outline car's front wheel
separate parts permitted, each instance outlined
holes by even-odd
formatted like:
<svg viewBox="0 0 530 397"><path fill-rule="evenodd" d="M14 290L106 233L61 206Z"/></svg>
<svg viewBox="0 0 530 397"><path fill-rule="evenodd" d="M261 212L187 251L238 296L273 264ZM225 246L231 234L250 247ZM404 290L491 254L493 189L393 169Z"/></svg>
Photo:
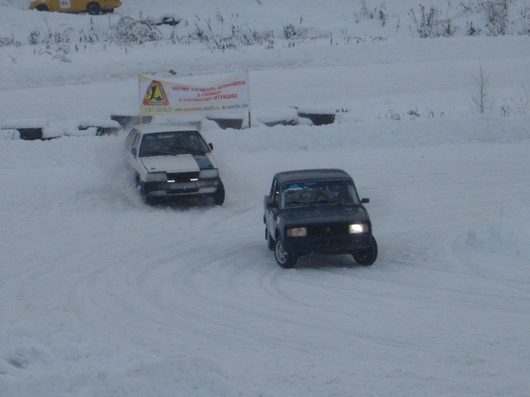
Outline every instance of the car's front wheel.
<svg viewBox="0 0 530 397"><path fill-rule="evenodd" d="M87 13L91 15L99 15L101 12L101 6L96 2L91 2L87 4Z"/></svg>
<svg viewBox="0 0 530 397"><path fill-rule="evenodd" d="M225 200L225 189L223 184L222 181L219 181L219 185L217 190L213 195L213 197L215 205L219 206L223 205L223 204Z"/></svg>
<svg viewBox="0 0 530 397"><path fill-rule="evenodd" d="M141 199L144 203L148 205L152 205L154 203L153 199L149 196L145 188L144 184L140 179L138 175L135 178L135 184L138 191Z"/></svg>
<svg viewBox="0 0 530 397"><path fill-rule="evenodd" d="M275 258L278 264L283 268L293 268L296 263L297 258L294 254L286 252L280 237L274 244L274 250Z"/></svg>
<svg viewBox="0 0 530 397"><path fill-rule="evenodd" d="M43 4L38 5L36 8L38 11L47 11L49 10L47 6Z"/></svg>
<svg viewBox="0 0 530 397"><path fill-rule="evenodd" d="M369 266L373 264L376 260L378 255L378 247L375 239L372 235L371 238L370 246L368 249L360 251L353 253L353 257L356 262L360 265L365 266Z"/></svg>

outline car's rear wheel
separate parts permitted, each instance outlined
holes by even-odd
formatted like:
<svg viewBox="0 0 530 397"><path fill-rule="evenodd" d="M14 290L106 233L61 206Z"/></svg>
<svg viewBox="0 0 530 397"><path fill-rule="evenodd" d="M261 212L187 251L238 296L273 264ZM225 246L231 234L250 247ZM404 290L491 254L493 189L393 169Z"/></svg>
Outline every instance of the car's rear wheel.
<svg viewBox="0 0 530 397"><path fill-rule="evenodd" d="M36 8L38 11L47 11L49 10L47 6L43 4L38 5Z"/></svg>
<svg viewBox="0 0 530 397"><path fill-rule="evenodd" d="M219 206L223 205L225 198L225 190L222 181L219 181L219 185L217 190L214 194L213 197L215 205Z"/></svg>
<svg viewBox="0 0 530 397"><path fill-rule="evenodd" d="M360 251L353 253L353 257L356 262L360 265L365 266L369 266L373 264L376 260L378 255L378 247L375 238L371 236L370 248Z"/></svg>
<svg viewBox="0 0 530 397"><path fill-rule="evenodd" d="M275 258L278 264L283 268L293 268L296 263L297 258L296 255L287 252L284 247L282 241L278 238L274 245L274 250Z"/></svg>
<svg viewBox="0 0 530 397"><path fill-rule="evenodd" d="M91 15L99 15L101 12L101 6L96 2L91 2L87 4L87 13Z"/></svg>

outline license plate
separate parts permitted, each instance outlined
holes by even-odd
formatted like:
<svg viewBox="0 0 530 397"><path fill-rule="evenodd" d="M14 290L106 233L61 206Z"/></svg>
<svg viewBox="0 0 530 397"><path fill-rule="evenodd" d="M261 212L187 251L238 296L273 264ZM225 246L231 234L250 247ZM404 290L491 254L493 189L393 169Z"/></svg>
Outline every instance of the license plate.
<svg viewBox="0 0 530 397"><path fill-rule="evenodd" d="M196 183L173 183L169 184L169 189L172 190L179 190L183 191L188 190L197 190L198 187Z"/></svg>

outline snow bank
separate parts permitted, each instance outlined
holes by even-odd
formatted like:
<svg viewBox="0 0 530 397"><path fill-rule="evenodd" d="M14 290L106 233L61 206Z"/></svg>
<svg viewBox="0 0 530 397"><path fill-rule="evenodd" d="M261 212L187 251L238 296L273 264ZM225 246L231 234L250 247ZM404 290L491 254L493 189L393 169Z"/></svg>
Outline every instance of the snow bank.
<svg viewBox="0 0 530 397"><path fill-rule="evenodd" d="M2 380L2 395L23 396L37 395L46 396L91 396L98 395L131 396L154 395L158 396L183 395L205 396L203 397L237 395L241 390L226 382L226 374L214 361L198 356L174 356L158 357L154 355L148 356L130 351L120 351L111 345L88 339L83 339L74 333L66 332L54 334L29 322L21 322L12 327L0 328L0 376Z"/></svg>

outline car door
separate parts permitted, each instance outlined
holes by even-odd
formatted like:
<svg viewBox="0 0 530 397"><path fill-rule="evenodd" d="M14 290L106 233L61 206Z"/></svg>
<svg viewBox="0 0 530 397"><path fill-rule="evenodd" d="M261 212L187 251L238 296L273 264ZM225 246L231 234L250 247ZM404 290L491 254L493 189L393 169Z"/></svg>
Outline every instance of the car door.
<svg viewBox="0 0 530 397"><path fill-rule="evenodd" d="M73 11L72 2L72 0L53 0L54 6L58 11L65 12L69 12Z"/></svg>
<svg viewBox="0 0 530 397"><path fill-rule="evenodd" d="M274 178L269 195L272 205L268 205L266 208L266 221L267 229L271 237L274 239L275 235L276 219L278 214L279 208L279 198L280 198L278 181Z"/></svg>

